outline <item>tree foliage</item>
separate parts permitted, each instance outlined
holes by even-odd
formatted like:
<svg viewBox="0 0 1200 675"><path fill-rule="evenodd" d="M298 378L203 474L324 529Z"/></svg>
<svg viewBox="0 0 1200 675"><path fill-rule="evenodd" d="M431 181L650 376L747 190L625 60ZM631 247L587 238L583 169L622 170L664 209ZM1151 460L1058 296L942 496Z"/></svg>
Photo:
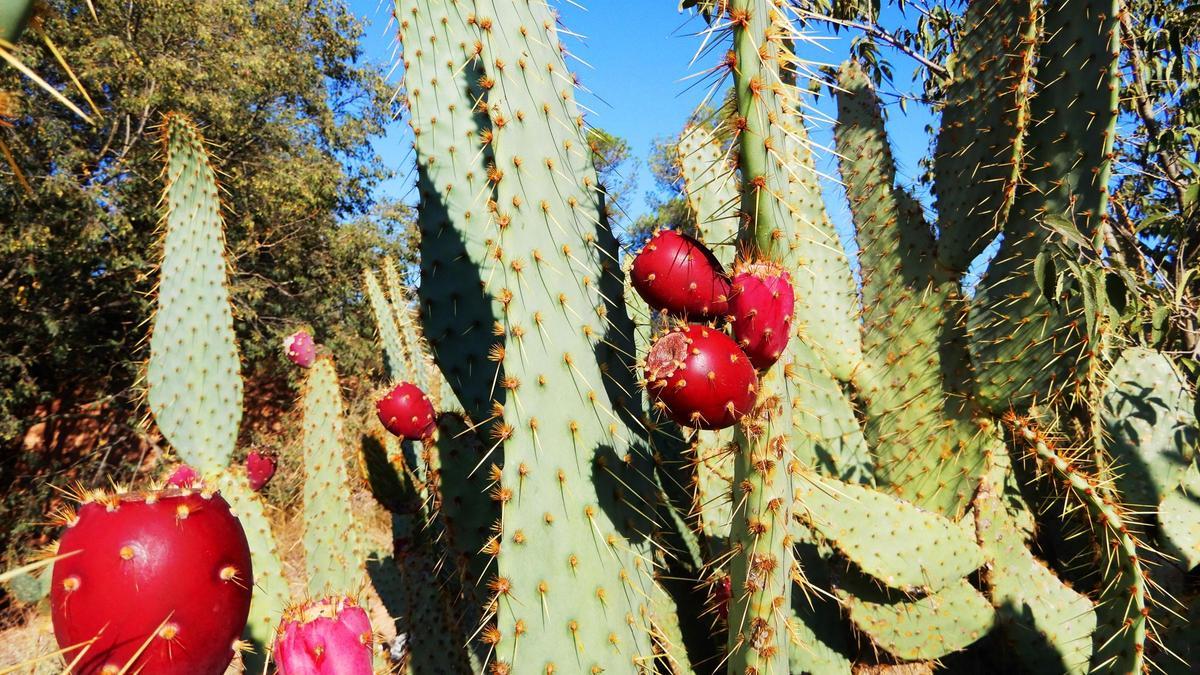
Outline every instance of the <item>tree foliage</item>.
<svg viewBox="0 0 1200 675"><path fill-rule="evenodd" d="M156 125L165 111L184 111L202 124L224 181L224 201L239 331L250 370L265 362L278 335L296 320L309 321L325 339L352 340L362 326L355 283L362 260L389 244L385 234L402 226L403 218L353 220L371 207L371 189L384 173L368 142L387 120L387 88L377 67L360 61L360 25L340 2L185 0L103 4L94 20L80 2L54 1L44 24L101 110L97 125L89 126L10 69L0 72L0 90L11 92L13 111L3 136L31 190L26 190L5 165L0 188L0 267L6 292L0 295L0 379L8 397L0 403L0 436L18 432L16 418L30 403L83 380L110 391L131 387L144 352L139 346L151 305L152 262L157 256L161 159ZM24 40L18 56L53 83L67 88L62 71L33 39Z"/></svg>

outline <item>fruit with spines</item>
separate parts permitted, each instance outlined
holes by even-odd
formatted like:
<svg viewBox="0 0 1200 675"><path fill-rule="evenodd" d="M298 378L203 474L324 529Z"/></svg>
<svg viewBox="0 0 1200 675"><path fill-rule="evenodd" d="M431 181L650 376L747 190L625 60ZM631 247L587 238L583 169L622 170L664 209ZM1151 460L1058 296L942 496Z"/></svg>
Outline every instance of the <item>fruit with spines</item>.
<svg viewBox="0 0 1200 675"><path fill-rule="evenodd" d="M167 480L167 485L179 488L188 488L201 480L199 473L192 467L186 464L180 464L172 471Z"/></svg>
<svg viewBox="0 0 1200 675"><path fill-rule="evenodd" d="M123 671L187 675L221 675L234 656L234 644L246 624L254 581L249 548L241 524L221 495L213 491L171 488L158 492L90 495L78 509L59 542L51 589L51 608L56 637L68 663L78 658L73 671L82 675Z"/></svg>
<svg viewBox="0 0 1200 675"><path fill-rule="evenodd" d="M790 341L795 297L790 275L781 265L769 261L740 265L732 280L732 296L729 303L729 313L734 338L756 368L763 371L779 360Z"/></svg>
<svg viewBox="0 0 1200 675"><path fill-rule="evenodd" d="M729 310L730 283L720 263L704 244L681 232L663 229L655 232L634 260L631 271L632 286L652 308L665 312L672 316L698 322L724 315Z"/></svg>
<svg viewBox="0 0 1200 675"><path fill-rule="evenodd" d="M414 384L402 381L376 402L378 417L385 428L394 435L406 440L422 440L431 436L436 426L433 406L424 392Z"/></svg>
<svg viewBox="0 0 1200 675"><path fill-rule="evenodd" d="M373 634L368 614L353 599L342 596L322 598L303 602L285 609L274 645L273 654L279 675L369 675L373 674L372 657Z"/></svg>
<svg viewBox="0 0 1200 675"><path fill-rule="evenodd" d="M310 368L316 358L316 345L311 334L304 330L300 330L284 338L283 345L286 357L294 364L303 368Z"/></svg>
<svg viewBox="0 0 1200 675"><path fill-rule="evenodd" d="M757 378L752 363L732 339L722 331L698 324L692 324L685 327L673 329L654 343L647 354L644 374L647 389L659 408L678 424L708 430L730 427L751 410L757 393Z"/></svg>
<svg viewBox="0 0 1200 675"><path fill-rule="evenodd" d="M247 479L252 490L259 491L264 488L275 474L277 467L277 460L272 454L255 451L250 451L247 456L245 464Z"/></svg>

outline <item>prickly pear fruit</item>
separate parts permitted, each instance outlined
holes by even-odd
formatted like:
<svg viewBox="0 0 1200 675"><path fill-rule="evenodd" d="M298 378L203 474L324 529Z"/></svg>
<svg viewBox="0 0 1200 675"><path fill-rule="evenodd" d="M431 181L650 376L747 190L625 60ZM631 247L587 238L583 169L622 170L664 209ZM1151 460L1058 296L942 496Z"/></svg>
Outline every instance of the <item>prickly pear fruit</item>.
<svg viewBox="0 0 1200 675"><path fill-rule="evenodd" d="M269 482L275 473L277 465L276 459L268 454L251 451L247 456L245 465L248 481L252 490L259 491Z"/></svg>
<svg viewBox="0 0 1200 675"><path fill-rule="evenodd" d="M300 367L307 368L312 365L316 357L316 345L311 335L306 331L300 330L284 339L284 347L287 358Z"/></svg>
<svg viewBox="0 0 1200 675"><path fill-rule="evenodd" d="M68 556L54 563L51 591L52 620L57 640L67 662L80 658L73 671L77 674L135 672L175 675L221 675L234 657L234 643L246 625L253 585L250 552L243 528L219 493L169 488L161 491L89 497L69 522L59 544L58 554Z"/></svg>
<svg viewBox="0 0 1200 675"><path fill-rule="evenodd" d="M200 481L200 475L194 468L186 464L181 464L174 469L167 481L168 486L180 488L188 488Z"/></svg>
<svg viewBox="0 0 1200 675"><path fill-rule="evenodd" d="M789 274L778 264L767 262L747 264L733 278L729 310L734 338L758 370L765 370L775 363L783 353L790 338L795 296Z"/></svg>
<svg viewBox="0 0 1200 675"><path fill-rule="evenodd" d="M391 391L377 402L378 417L389 432L406 440L421 440L429 437L435 428L434 409L426 394L413 383L403 382L394 387Z"/></svg>
<svg viewBox="0 0 1200 675"><path fill-rule="evenodd" d="M684 234L671 230L660 230L654 234L634 260L630 272L632 285L651 307L695 322L723 315L728 311L728 301L731 291L730 283L720 263L702 243Z"/></svg>
<svg viewBox="0 0 1200 675"><path fill-rule="evenodd" d="M372 630L366 612L347 597L329 597L296 605L285 610L277 635L273 652L279 675L372 675Z"/></svg>
<svg viewBox="0 0 1200 675"><path fill-rule="evenodd" d="M718 429L731 426L751 409L755 401L757 389L757 375L751 362L734 341L721 331L702 325L693 324L683 328L677 328L657 340L651 347L647 356L644 373L647 389L656 402L655 407L663 411L678 424L703 429Z"/></svg>

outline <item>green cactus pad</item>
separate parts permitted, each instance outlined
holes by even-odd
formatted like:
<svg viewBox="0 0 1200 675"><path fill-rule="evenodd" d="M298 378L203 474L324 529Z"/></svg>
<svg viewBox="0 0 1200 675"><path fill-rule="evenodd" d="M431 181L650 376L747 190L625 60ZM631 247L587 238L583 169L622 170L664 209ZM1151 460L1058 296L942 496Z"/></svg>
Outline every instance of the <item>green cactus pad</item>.
<svg viewBox="0 0 1200 675"><path fill-rule="evenodd" d="M1088 672L1097 615L1092 601L1063 582L1025 546L1024 535L1009 514L1000 492L985 480L981 486L974 505L975 521L980 544L984 549L988 564L983 575L1000 625L1014 645L1014 653L1031 672L1057 672L1083 675Z"/></svg>
<svg viewBox="0 0 1200 675"><path fill-rule="evenodd" d="M843 580L836 590L853 624L876 645L902 661L923 661L937 659L965 648L987 634L993 627L995 616L991 603L965 580L959 580L939 592L911 600L896 592L881 591L870 581L851 577Z"/></svg>
<svg viewBox="0 0 1200 675"><path fill-rule="evenodd" d="M430 386L431 381L440 378L440 372L433 366L428 356L428 346L424 339L419 326L419 318L414 311L411 301L412 295L407 286L403 284L394 261L389 257L385 257L381 264L389 300L405 357L405 361L409 366L409 371L403 379L412 382L432 396L436 393L436 388ZM436 406L441 401L435 401Z"/></svg>
<svg viewBox="0 0 1200 675"><path fill-rule="evenodd" d="M474 104L482 97L483 67L472 50L479 37L475 27L468 23L474 11L473 2L395 0L395 11L403 50L404 92L417 153L418 174L421 281L418 291L424 332L436 360L463 408L473 420L486 420L491 414L491 389L498 376L497 362L488 359L496 339L492 333L501 312L484 290L481 274L488 254L488 166L493 163L488 149L479 150L480 135L490 134L490 121Z"/></svg>
<svg viewBox="0 0 1200 675"><path fill-rule="evenodd" d="M260 668L264 666L266 650L272 643L284 609L290 604L291 596L270 523L266 515L264 502L258 494L251 490L244 472L226 469L217 475L216 483L220 492L238 518L247 537L249 545L255 586L245 633L254 646L255 654L250 662L258 663Z"/></svg>
<svg viewBox="0 0 1200 675"><path fill-rule="evenodd" d="M1185 474L1179 486L1167 494L1158 507L1158 518L1166 552L1176 558L1185 570L1194 570L1200 563L1200 468L1193 464Z"/></svg>
<svg viewBox="0 0 1200 675"><path fill-rule="evenodd" d="M404 345L391 306L374 272L367 268L364 272L364 284L376 323L377 328L384 351L387 371L393 382L408 381L413 369L411 361L407 360L409 354Z"/></svg>
<svg viewBox="0 0 1200 675"><path fill-rule="evenodd" d="M985 447L992 439L980 432L961 396L951 395L946 382L949 362L966 359L953 353L961 350L953 330L965 304L954 280L934 263L934 240L917 202L895 186L895 170L877 98L863 70L856 61L847 61L839 71L838 122L835 131L840 170L857 233L863 280L863 364L855 371L855 382L867 408L865 431L876 459L875 477L909 501L956 519L966 510L985 464Z"/></svg>
<svg viewBox="0 0 1200 675"><path fill-rule="evenodd" d="M954 55L948 65L952 78L946 90L935 159L933 191L937 198L939 238L937 245L938 262L957 272L963 272L986 247L1007 219L1014 198L1024 150L1024 134L1029 124L1029 105L1037 38L1037 0L978 0L968 5Z"/></svg>
<svg viewBox="0 0 1200 675"><path fill-rule="evenodd" d="M806 122L800 110L806 105L799 100L800 93L793 86L783 89L796 99L789 104L793 109L784 140L787 153L785 206L791 221L783 230L792 237L786 257L789 263L797 300L794 316L794 326L798 335L804 337L820 357L822 365L841 381L849 381L862 358L858 327L859 297L843 245L828 216L823 199L820 175L817 171L813 148Z"/></svg>
<svg viewBox="0 0 1200 675"><path fill-rule="evenodd" d="M1166 354L1138 347L1130 347L1123 352L1109 373L1102 417L1110 441L1107 446L1114 459L1118 487L1126 503L1153 508L1180 483L1186 470L1193 462L1200 436L1194 411L1195 405L1186 383Z"/></svg>
<svg viewBox="0 0 1200 675"><path fill-rule="evenodd" d="M860 570L890 588L909 590L922 588L936 590L953 585L983 564L983 551L958 524L937 514L922 510L910 503L864 486L842 482L810 473L802 473L795 481L796 517Z"/></svg>
<svg viewBox="0 0 1200 675"><path fill-rule="evenodd" d="M347 490L348 480L343 443L343 405L339 383L332 358L321 355L308 371L302 394L305 481L303 491L305 528L303 537L309 593L316 598L327 594L351 592L363 583L362 548Z"/></svg>
<svg viewBox="0 0 1200 675"><path fill-rule="evenodd" d="M1088 349L1081 328L1086 322L1075 302L1053 305L1043 296L1035 275L1035 261L1051 235L1046 218L1066 219L1069 226L1090 237L1106 210L1119 87L1117 64L1119 3L1114 0L1066 0L1045 14L1037 73L1038 86L1032 100L1026 166L1004 231L1004 239L976 293L968 321L972 361L977 373L977 392L980 403L996 414L1038 402L1051 402L1077 391L1083 383L1086 364L1078 363L1095 350Z"/></svg>
<svg viewBox="0 0 1200 675"><path fill-rule="evenodd" d="M873 461L861 428L849 398L806 339L794 336L789 347L792 360L785 369L785 392L793 410L793 451L803 465L814 468L825 475L852 483L873 483Z"/></svg>
<svg viewBox="0 0 1200 675"><path fill-rule="evenodd" d="M690 207L696 216L696 227L702 240L727 269L733 262L739 220L738 215L740 192L730 152L724 149L721 140L713 131L702 125L688 125L680 136L677 148L679 164L684 181L684 190Z"/></svg>
<svg viewBox="0 0 1200 675"><path fill-rule="evenodd" d="M495 623L488 633L495 646L493 665L503 673L600 668L618 673L649 664L654 657L646 600L659 591L651 579L647 545L636 521L626 521L625 500L645 500L620 473L646 453L626 406L636 406L641 397L621 369L607 366L609 345L628 343L619 330L621 283L612 239L596 191L596 178L552 18L545 2L513 3L475 1L470 44L478 48L491 132L482 138L495 160L489 172L492 206L453 223L489 244L474 276L482 280L499 318L496 331L503 339L484 371L489 405L485 416L488 447L503 445L503 472L490 493L501 505L503 514L490 588L496 599ZM452 161L445 146L432 145L434 165ZM450 327L459 334L471 327L461 308ZM480 156L480 148L464 138L463 155ZM423 57L406 43L405 59L416 64ZM425 12L441 11L437 2ZM490 335L493 325L480 327Z"/></svg>
<svg viewBox="0 0 1200 675"><path fill-rule="evenodd" d="M151 354L146 373L149 405L160 430L183 461L205 474L225 468L232 456L242 415L242 383L226 274L225 241L216 178L199 131L187 117L171 114L162 123L167 162L166 177L163 256L150 344Z"/></svg>

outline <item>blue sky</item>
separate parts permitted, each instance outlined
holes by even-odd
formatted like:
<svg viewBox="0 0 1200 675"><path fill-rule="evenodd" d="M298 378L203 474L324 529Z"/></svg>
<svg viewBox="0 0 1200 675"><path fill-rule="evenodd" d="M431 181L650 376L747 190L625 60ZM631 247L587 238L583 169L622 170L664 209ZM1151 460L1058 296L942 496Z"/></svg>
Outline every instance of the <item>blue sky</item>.
<svg viewBox="0 0 1200 675"><path fill-rule="evenodd" d="M654 183L645 161L655 137L676 134L707 92L703 86L691 87L687 76L710 67L719 52L690 65L701 39L695 34L704 28L702 19L677 12L675 0L552 0L549 0L559 8L565 27L585 38L564 37L569 48L579 58L568 65L578 73L587 92L580 92L579 101L591 111L589 122L628 140L639 164L639 190L633 205L632 217L648 210L643 195ZM931 114L917 106L909 106L907 115L894 105L889 107L889 126L903 183L915 182L920 157L927 151L928 139L923 127L931 121ZM398 177L383 186L381 196L413 198L411 140L401 119L376 146ZM366 51L369 59L387 60L394 48L393 28L388 28L391 3L378 0L350 0L350 6L366 21ZM850 38L844 33L821 41L823 48L809 47L805 57L834 65L848 54ZM832 217L845 237L848 233L848 214L835 184L827 185L827 203ZM902 55L885 52L894 66L898 89L913 91L907 79L915 63ZM818 123L814 140L830 147L833 138L827 123ZM836 176L835 166L826 152L823 173ZM897 15L884 15L884 23L892 25L904 20ZM824 95L820 107L830 114L830 98ZM398 87L402 73L393 72L391 79Z"/></svg>

